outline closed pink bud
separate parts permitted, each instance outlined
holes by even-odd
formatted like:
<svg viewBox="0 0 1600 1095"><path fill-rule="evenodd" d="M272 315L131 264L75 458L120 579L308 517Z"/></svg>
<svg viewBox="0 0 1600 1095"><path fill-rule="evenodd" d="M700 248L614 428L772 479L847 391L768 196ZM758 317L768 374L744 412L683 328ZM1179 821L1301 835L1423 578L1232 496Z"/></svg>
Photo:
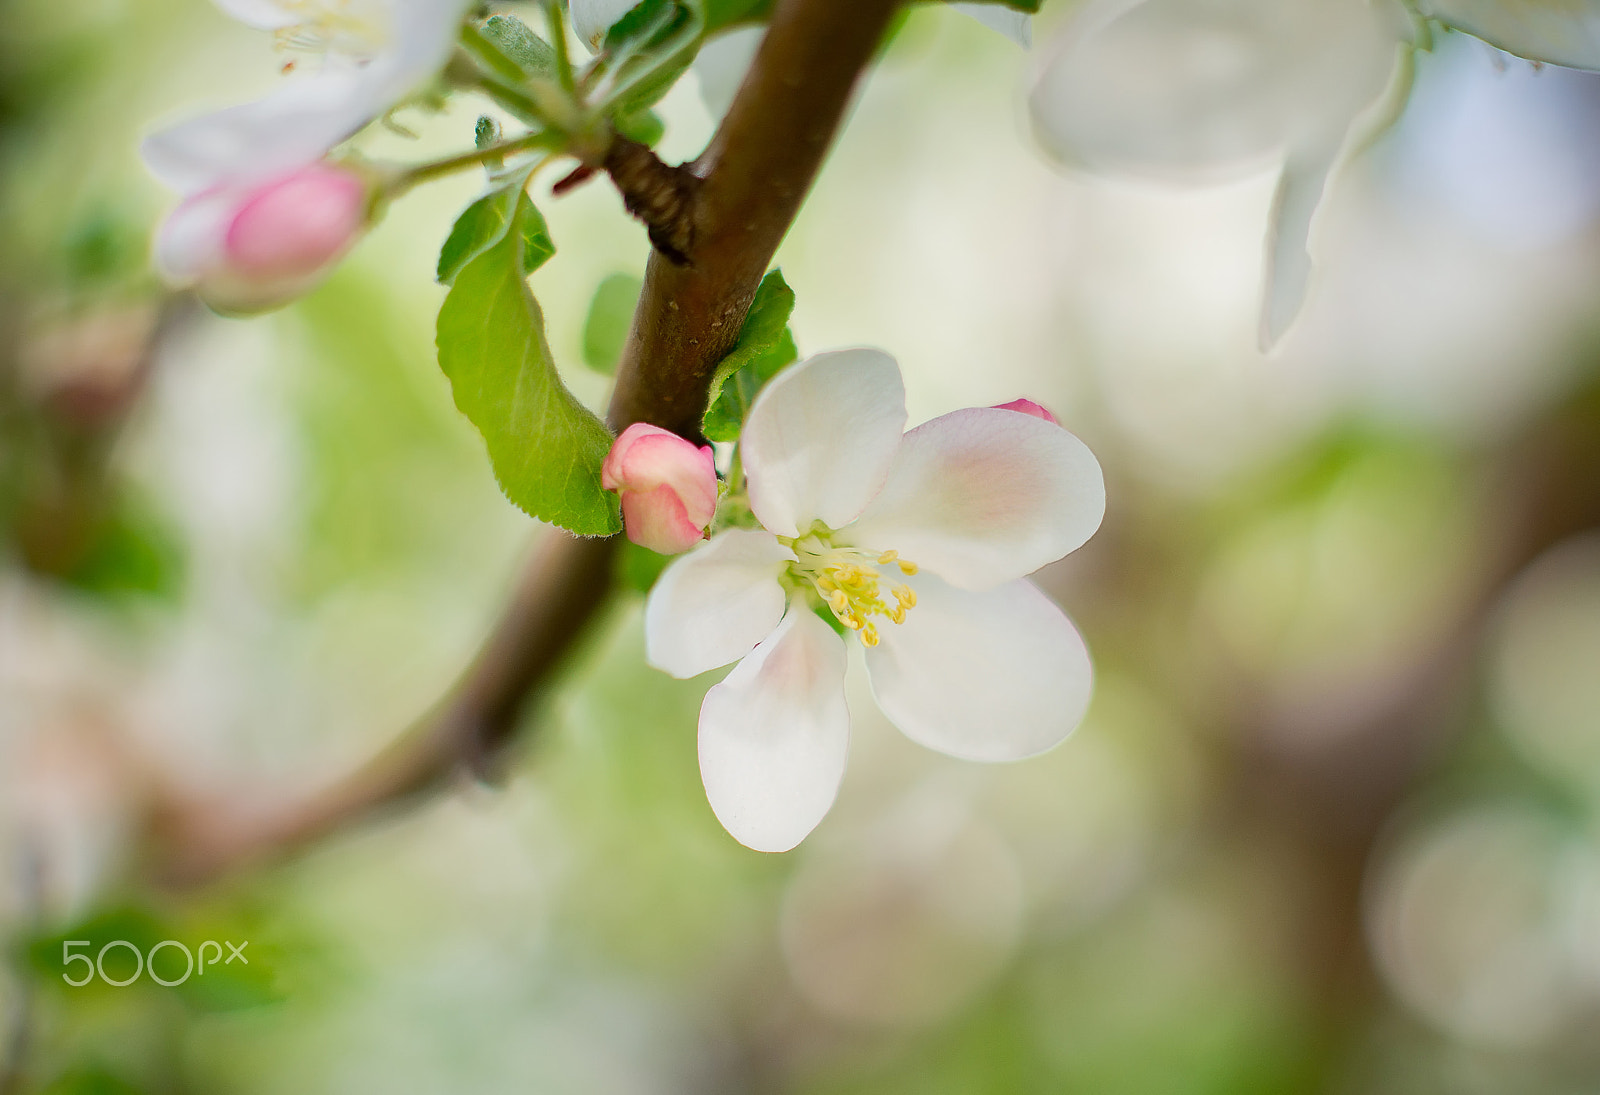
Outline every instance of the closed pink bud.
<svg viewBox="0 0 1600 1095"><path fill-rule="evenodd" d="M187 198L165 221L156 240L156 264L170 282L193 287L206 302L223 311L245 313L274 308L312 289L350 248L367 228L370 202L368 182L354 172L318 162L266 182L218 186Z"/></svg>
<svg viewBox="0 0 1600 1095"><path fill-rule="evenodd" d="M716 512L718 485L711 446L698 447L665 429L637 422L622 432L602 466L602 487L620 494L626 534L632 542L665 555L687 551L702 539Z"/></svg>
<svg viewBox="0 0 1600 1095"><path fill-rule="evenodd" d="M1057 418L1048 410L1042 406L1030 400L1024 398L1020 398L1005 404L997 405L994 409L1008 410L1029 415L1059 425Z"/></svg>

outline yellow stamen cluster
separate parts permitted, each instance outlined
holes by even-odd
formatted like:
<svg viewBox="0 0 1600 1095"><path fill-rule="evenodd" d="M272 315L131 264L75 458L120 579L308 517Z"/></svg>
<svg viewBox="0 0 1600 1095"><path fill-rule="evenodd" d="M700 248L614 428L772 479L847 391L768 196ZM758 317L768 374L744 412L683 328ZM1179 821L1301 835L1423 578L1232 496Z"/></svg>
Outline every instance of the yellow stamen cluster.
<svg viewBox="0 0 1600 1095"><path fill-rule="evenodd" d="M887 600L884 593L884 577L879 568L897 567L907 577L917 573L916 564L900 559L893 550L875 554L848 547L834 547L828 531L819 529L791 544L798 561L790 567L791 573L796 580L810 585L842 624L857 633L865 647L875 647L880 641L879 630L870 617L881 616L896 624L902 623L908 611L916 605L916 594L910 586L903 583L889 587Z"/></svg>

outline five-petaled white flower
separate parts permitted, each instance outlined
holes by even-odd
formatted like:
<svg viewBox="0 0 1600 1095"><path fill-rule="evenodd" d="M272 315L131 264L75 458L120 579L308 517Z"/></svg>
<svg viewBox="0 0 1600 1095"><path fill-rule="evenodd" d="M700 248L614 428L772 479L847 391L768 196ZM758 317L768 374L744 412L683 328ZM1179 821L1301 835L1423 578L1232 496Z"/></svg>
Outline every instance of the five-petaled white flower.
<svg viewBox="0 0 1600 1095"><path fill-rule="evenodd" d="M314 70L293 75L262 99L187 120L147 137L141 150L149 170L186 199L157 239L157 262L168 279L185 284L203 279L234 211L263 187L292 178L321 159L334 147L414 93L444 67L469 0L215 0L219 7L245 23L271 31L282 48L321 56Z"/></svg>
<svg viewBox="0 0 1600 1095"><path fill-rule="evenodd" d="M690 677L741 658L740 664L705 696L699 723L700 765L710 805L733 837L759 851L788 851L814 829L833 802L844 770L850 721L844 692L847 646L818 612L827 611L862 640L874 695L887 717L914 741L958 758L1009 761L1048 750L1075 729L1087 707L1093 673L1084 643L1065 614L1024 576L1081 546L1104 516L1104 486L1100 466L1083 442L1045 418L1004 408L971 408L941 416L906 433L904 390L896 362L877 350L857 349L819 355L775 377L752 406L740 439L751 509L763 528L727 530L668 567L650 595L645 615L649 661L678 677Z"/></svg>

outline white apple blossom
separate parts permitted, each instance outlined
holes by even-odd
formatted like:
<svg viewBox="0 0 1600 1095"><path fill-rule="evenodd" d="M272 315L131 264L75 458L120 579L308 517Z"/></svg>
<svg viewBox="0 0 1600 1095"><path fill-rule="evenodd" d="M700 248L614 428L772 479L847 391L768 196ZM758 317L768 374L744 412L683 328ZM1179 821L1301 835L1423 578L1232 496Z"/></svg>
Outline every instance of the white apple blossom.
<svg viewBox="0 0 1600 1095"><path fill-rule="evenodd" d="M469 0L216 0L218 6L241 21L273 33L281 47L321 57L314 67L303 65L263 99L193 118L149 136L141 151L148 167L162 181L189 199L219 187L236 188L284 176L321 159L334 147L414 93L435 76L448 59Z"/></svg>
<svg viewBox="0 0 1600 1095"><path fill-rule="evenodd" d="M1274 344L1300 309L1310 277L1307 237L1328 177L1360 119L1380 101L1409 49L1411 23L1394 0L1102 0L1082 8L1065 32L1031 97L1032 111L1041 139L1060 159L1090 168L1177 181L1217 181L1279 162L1282 166L1266 247L1266 290L1261 326L1263 345Z"/></svg>
<svg viewBox="0 0 1600 1095"><path fill-rule="evenodd" d="M874 694L885 715L914 741L954 756L979 761L1014 760L1048 750L1075 729L1088 705L1092 674L1086 647L1066 615L1024 576L1080 547L1100 525L1105 489L1098 462L1080 440L1043 417L1004 408L968 408L935 419L907 432L903 384L895 361L877 350L857 349L819 355L775 377L752 406L740 442L751 510L762 528L730 528L666 568L645 609L648 656L653 665L684 678L743 659L704 699L698 728L701 772L712 809L734 838L759 851L784 851L797 845L829 810L844 770L849 727L844 691L847 646L817 611L828 611L861 639Z"/></svg>
<svg viewBox="0 0 1600 1095"><path fill-rule="evenodd" d="M1282 336L1304 302L1312 267L1308 244L1314 217L1331 173L1345 153L1397 114L1409 85L1411 54L1426 39L1424 20L1473 35L1528 60L1600 69L1600 0L1092 0L1071 19L1032 95L1031 108L1041 140L1067 163L1165 180L1220 181L1277 162L1282 168L1267 235L1261 341L1268 348Z"/></svg>

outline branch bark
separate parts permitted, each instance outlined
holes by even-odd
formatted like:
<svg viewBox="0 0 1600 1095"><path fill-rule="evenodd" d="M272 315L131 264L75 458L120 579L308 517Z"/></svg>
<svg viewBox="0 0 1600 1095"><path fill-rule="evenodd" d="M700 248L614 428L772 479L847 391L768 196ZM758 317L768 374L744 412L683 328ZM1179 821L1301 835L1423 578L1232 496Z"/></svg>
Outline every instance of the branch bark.
<svg viewBox="0 0 1600 1095"><path fill-rule="evenodd" d="M702 157L679 171L696 181L666 194L683 229L657 241L618 374L608 421L617 431L640 420L696 438L712 371L736 340L756 288L795 217L843 118L855 86L887 28L899 0L779 0L762 45L728 114ZM199 804L172 799L155 811L156 873L173 883L196 884L250 863L285 854L382 810L399 808L470 773L483 774L513 741L528 700L553 677L608 597L616 542L612 539L577 539L555 530L542 542L520 588L474 662L439 708L369 763L311 794L249 808L237 800Z"/></svg>

